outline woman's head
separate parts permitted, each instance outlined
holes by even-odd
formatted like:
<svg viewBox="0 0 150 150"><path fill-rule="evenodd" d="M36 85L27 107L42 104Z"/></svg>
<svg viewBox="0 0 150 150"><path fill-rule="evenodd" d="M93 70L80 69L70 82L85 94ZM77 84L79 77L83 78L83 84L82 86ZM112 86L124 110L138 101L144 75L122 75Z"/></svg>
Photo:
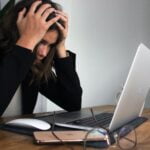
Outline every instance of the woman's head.
<svg viewBox="0 0 150 150"><path fill-rule="evenodd" d="M51 49L57 42L59 34L57 30L49 30L44 36L41 41L37 44L36 49L36 54L35 52L36 56L36 63L40 62L41 61L47 57L51 50Z"/></svg>
<svg viewBox="0 0 150 150"><path fill-rule="evenodd" d="M54 24L50 26L47 32L44 36L42 40L37 44L34 51L36 56L36 61L33 65L31 69L34 75L33 80L40 80L42 79L47 80L49 76L53 75L52 74L51 67L52 69L53 62L53 58L55 54L57 42L58 44L62 37L60 30L59 29L59 28L55 22ZM23 8L26 8L26 12L25 16L27 14L31 6L35 1L36 0L20 0L16 5L11 8L7 12L3 17L0 23L0 28L1 26L0 33L0 50L1 48L0 56L5 55L11 51L12 47L17 41L19 38L19 33L16 22L17 22L18 14ZM41 4L38 6L36 12L40 7L41 5L46 4L50 4L52 8L56 9L61 11L61 6L56 3L55 3L50 0L43 0ZM55 17L56 17L55 11L47 17L47 21ZM57 21L63 25L63 21L61 19Z"/></svg>

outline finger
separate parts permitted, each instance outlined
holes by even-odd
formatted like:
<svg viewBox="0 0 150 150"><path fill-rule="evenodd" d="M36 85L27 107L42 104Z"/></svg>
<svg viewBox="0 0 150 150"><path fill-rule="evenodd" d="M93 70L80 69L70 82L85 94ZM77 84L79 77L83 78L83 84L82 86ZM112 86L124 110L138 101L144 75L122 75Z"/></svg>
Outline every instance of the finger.
<svg viewBox="0 0 150 150"><path fill-rule="evenodd" d="M59 18L65 22L69 21L68 20L68 19L61 15L57 15L61 17Z"/></svg>
<svg viewBox="0 0 150 150"><path fill-rule="evenodd" d="M42 17L45 21L49 15L56 10L53 8L49 8L43 13Z"/></svg>
<svg viewBox="0 0 150 150"><path fill-rule="evenodd" d="M68 15L66 13L59 11L55 12L58 13L56 14L61 16L61 19L64 23L65 28L68 29Z"/></svg>
<svg viewBox="0 0 150 150"><path fill-rule="evenodd" d="M65 28L58 22L56 22L57 25L62 32Z"/></svg>
<svg viewBox="0 0 150 150"><path fill-rule="evenodd" d="M39 5L43 2L40 0L36 1L31 5L29 12L30 14L34 14L36 9L37 9L38 5Z"/></svg>
<svg viewBox="0 0 150 150"><path fill-rule="evenodd" d="M63 24L65 29L68 29L68 21L65 17L60 15L60 19L64 22Z"/></svg>
<svg viewBox="0 0 150 150"><path fill-rule="evenodd" d="M51 7L51 5L49 4L43 4L43 6L42 4L36 13L38 16L41 16L47 9Z"/></svg>
<svg viewBox="0 0 150 150"><path fill-rule="evenodd" d="M20 22L24 17L26 10L26 8L23 8L19 13L18 15L17 22Z"/></svg>
<svg viewBox="0 0 150 150"><path fill-rule="evenodd" d="M67 20L68 18L68 14L58 10L56 10L56 14L57 14L64 16Z"/></svg>
<svg viewBox="0 0 150 150"><path fill-rule="evenodd" d="M47 22L48 27L49 27L53 24L57 22L60 18L60 16L56 16L56 17L52 19Z"/></svg>

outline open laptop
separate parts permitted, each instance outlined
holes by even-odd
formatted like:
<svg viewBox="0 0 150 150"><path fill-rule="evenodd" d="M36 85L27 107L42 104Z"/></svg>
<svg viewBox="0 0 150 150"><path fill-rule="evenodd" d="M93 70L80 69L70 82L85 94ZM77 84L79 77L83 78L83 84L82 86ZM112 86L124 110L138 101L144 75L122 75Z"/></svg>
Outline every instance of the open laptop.
<svg viewBox="0 0 150 150"><path fill-rule="evenodd" d="M150 86L150 51L144 44L140 44L138 48L133 61L122 92L115 110L113 114L108 113L109 114L111 119L110 118L110 122L103 126L107 127L110 131L113 131L120 127L137 118L141 118L138 116L140 116L144 107L145 100L149 90ZM79 123L84 121L81 120L86 120L91 119L91 112L86 110L87 111L82 111L66 113L63 113L56 115L56 125L62 127L73 128L89 130L93 127L89 126L91 125ZM47 119L47 117L41 117L41 119L51 122L50 115ZM98 119L101 121L103 117L106 113L100 113L100 111L98 115L101 115L102 118Z"/></svg>

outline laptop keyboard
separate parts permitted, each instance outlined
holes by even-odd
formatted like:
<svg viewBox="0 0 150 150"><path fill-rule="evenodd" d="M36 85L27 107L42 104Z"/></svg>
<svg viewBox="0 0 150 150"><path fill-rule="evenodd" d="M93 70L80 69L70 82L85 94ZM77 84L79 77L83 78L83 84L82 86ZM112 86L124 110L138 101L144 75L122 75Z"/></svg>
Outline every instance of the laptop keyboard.
<svg viewBox="0 0 150 150"><path fill-rule="evenodd" d="M108 127L112 119L113 115L112 113L102 113L95 115L95 118L93 118L93 116L85 118L84 118L70 122L67 123L71 124L84 126L95 127Z"/></svg>
<svg viewBox="0 0 150 150"><path fill-rule="evenodd" d="M88 117L77 120L70 122L68 122L69 124L78 125L90 127L103 127L108 128L113 116L113 113L102 113L95 115L95 117L94 119L91 115L91 117ZM148 119L144 117L137 117L137 118L133 120L128 123L130 125L134 128L138 127L138 126L143 123Z"/></svg>

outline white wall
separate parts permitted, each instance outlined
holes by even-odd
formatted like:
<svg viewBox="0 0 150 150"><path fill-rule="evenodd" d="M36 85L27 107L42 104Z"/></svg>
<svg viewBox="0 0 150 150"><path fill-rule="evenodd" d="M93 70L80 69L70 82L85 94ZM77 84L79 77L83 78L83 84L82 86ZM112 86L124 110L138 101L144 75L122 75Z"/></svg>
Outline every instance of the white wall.
<svg viewBox="0 0 150 150"><path fill-rule="evenodd" d="M3 7L7 2L8 0L3 1L5 0L0 0L0 8L4 8Z"/></svg>
<svg viewBox="0 0 150 150"><path fill-rule="evenodd" d="M69 9L70 21L70 27L67 45L69 49L77 53L77 68L80 78L83 89L83 100L82 107L106 104L112 104L116 103L115 97L116 93L120 90L127 76L130 66L138 45L141 42L145 43L149 48L150 46L150 0L95 0L83 0L67 1L63 0L63 6L68 6L68 2L71 9ZM47 111L58 109L58 107L54 107L51 103L47 102ZM57 2L62 2L59 0L57 0Z"/></svg>

